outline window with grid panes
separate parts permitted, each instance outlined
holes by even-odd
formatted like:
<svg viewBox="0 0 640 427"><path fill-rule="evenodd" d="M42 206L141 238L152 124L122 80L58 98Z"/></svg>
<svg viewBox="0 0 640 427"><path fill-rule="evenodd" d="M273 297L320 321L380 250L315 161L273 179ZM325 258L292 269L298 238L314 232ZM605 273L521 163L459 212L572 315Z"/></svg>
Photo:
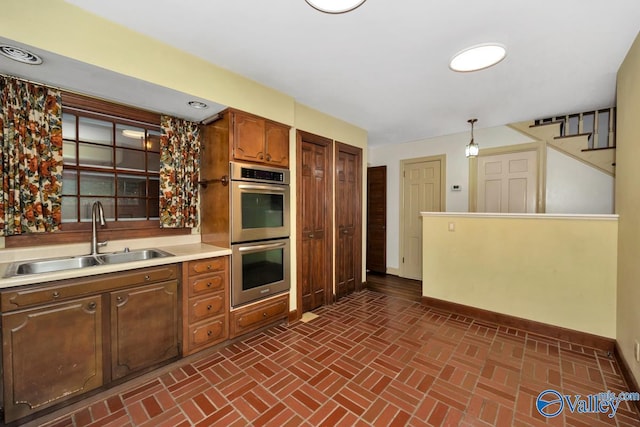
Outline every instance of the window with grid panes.
<svg viewBox="0 0 640 427"><path fill-rule="evenodd" d="M63 188L62 219L63 223L91 222L91 207L96 200L102 203L107 221L157 220L159 215L159 196L160 130L158 125L150 124L72 109L63 113Z"/></svg>

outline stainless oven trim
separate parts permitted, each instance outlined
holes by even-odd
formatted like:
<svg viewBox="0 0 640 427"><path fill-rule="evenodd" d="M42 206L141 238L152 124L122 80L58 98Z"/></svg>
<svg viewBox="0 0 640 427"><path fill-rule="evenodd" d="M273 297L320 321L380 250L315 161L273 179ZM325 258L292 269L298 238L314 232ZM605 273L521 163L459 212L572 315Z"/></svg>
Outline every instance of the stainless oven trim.
<svg viewBox="0 0 640 427"><path fill-rule="evenodd" d="M290 233L290 190L289 186L277 185L265 185L267 184L255 185L247 184L241 181L232 181L230 194L231 200L231 242L234 243L270 239L289 237ZM265 194L276 194L284 196L283 226L279 227L268 228L242 229L241 198L241 193L248 190Z"/></svg>
<svg viewBox="0 0 640 427"><path fill-rule="evenodd" d="M270 241L251 243L241 243L231 245L232 253L231 262L232 266L231 273L231 303L232 307L237 307L270 296L285 292L290 290L290 240L287 238ZM262 286L244 291L242 288L242 255L265 250L276 249L283 248L283 257L284 269L283 280L279 282Z"/></svg>

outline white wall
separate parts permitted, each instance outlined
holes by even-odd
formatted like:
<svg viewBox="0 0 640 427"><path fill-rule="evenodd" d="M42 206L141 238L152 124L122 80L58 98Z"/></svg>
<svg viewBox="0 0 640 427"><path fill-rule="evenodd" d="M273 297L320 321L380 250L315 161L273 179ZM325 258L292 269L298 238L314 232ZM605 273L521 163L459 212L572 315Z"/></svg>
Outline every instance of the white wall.
<svg viewBox="0 0 640 427"><path fill-rule="evenodd" d="M387 270L396 274L400 264L400 250L399 245L401 201L400 160L443 154L446 156L446 182L445 211L450 212L468 212L468 181L468 160L464 154L464 150L470 139L470 132L465 132L428 139L400 144L388 144L369 147L369 166L387 165ZM547 152L547 212L560 213L602 213L609 214L613 212L613 178L549 148ZM534 140L508 126L499 126L491 128L479 129L474 130L475 141L480 145L480 149L529 143ZM460 185L461 191L451 191L451 185Z"/></svg>
<svg viewBox="0 0 640 427"><path fill-rule="evenodd" d="M611 214L614 210L614 178L569 156L549 147L547 151L546 212L553 213Z"/></svg>

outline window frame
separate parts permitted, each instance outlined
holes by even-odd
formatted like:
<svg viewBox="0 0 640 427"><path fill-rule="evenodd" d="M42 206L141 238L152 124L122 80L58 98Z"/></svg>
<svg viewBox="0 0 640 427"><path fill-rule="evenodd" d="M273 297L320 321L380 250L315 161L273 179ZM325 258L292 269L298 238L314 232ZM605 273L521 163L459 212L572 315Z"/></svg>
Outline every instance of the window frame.
<svg viewBox="0 0 640 427"><path fill-rule="evenodd" d="M129 124L136 124L160 129L160 114L79 94L63 91L61 92L63 109L75 114L79 113L83 116L114 121L122 121ZM133 220L107 221L107 226L99 228L100 240L122 240L136 238L187 235L192 233L192 228L160 228L160 221L156 219L149 219L145 220ZM5 248L88 242L91 237L91 221L88 222L67 222L61 223L60 230L52 233L31 233L5 237ZM146 170L144 177L149 176Z"/></svg>

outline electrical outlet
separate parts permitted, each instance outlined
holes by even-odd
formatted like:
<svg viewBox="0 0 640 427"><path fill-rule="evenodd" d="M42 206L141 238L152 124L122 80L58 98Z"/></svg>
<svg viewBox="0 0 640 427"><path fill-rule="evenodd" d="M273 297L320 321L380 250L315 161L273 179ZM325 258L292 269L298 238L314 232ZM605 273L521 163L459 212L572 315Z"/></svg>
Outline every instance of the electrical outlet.
<svg viewBox="0 0 640 427"><path fill-rule="evenodd" d="M634 349L634 355L636 362L640 362L640 342L637 341L639 340L635 340Z"/></svg>

